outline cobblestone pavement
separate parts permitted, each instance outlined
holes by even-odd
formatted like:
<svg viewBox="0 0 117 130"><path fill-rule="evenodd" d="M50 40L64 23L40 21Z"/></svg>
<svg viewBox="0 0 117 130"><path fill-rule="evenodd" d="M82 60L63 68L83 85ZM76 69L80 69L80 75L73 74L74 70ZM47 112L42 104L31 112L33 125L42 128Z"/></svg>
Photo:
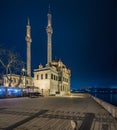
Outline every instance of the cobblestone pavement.
<svg viewBox="0 0 117 130"><path fill-rule="evenodd" d="M76 125L76 129L79 130L117 130L117 121L104 109L91 98L86 96L86 95L79 94L78 96L74 97L49 97L29 98L18 98L4 99L0 99L0 130L73 130L73 126Z"/></svg>

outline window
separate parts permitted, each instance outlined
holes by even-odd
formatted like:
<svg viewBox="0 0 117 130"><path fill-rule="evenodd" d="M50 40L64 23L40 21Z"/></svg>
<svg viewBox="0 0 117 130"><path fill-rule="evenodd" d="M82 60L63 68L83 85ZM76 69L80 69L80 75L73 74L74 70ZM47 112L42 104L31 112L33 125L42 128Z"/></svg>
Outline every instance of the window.
<svg viewBox="0 0 117 130"><path fill-rule="evenodd" d="M45 79L48 79L48 74L45 74Z"/></svg>
<svg viewBox="0 0 117 130"><path fill-rule="evenodd" d="M59 77L59 81L61 81L61 77Z"/></svg>
<svg viewBox="0 0 117 130"><path fill-rule="evenodd" d="M39 75L37 75L37 80L39 80Z"/></svg>
<svg viewBox="0 0 117 130"><path fill-rule="evenodd" d="M54 81L55 79L55 74L54 76Z"/></svg>
<svg viewBox="0 0 117 130"><path fill-rule="evenodd" d="M28 84L28 80L26 80L26 84ZM23 81L22 80L22 82L23 82Z"/></svg>
<svg viewBox="0 0 117 130"><path fill-rule="evenodd" d="M68 78L67 81L68 82L69 82Z"/></svg>
<svg viewBox="0 0 117 130"><path fill-rule="evenodd" d="M51 74L51 79L53 79L53 74Z"/></svg>
<svg viewBox="0 0 117 130"><path fill-rule="evenodd" d="M41 74L41 79L43 79L43 74Z"/></svg>

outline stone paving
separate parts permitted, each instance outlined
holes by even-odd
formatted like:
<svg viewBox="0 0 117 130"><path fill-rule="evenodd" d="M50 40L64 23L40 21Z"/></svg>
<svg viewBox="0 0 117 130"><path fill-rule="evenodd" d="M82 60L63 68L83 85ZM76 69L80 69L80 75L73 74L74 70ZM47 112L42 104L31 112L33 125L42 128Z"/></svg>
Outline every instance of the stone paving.
<svg viewBox="0 0 117 130"><path fill-rule="evenodd" d="M75 130L117 130L117 120L116 120L104 109L98 104L90 97L84 94L78 94L80 95L69 97L49 97L29 98L18 98L4 99L0 99L0 130L73 130L73 127L76 123L76 127L77 126Z"/></svg>

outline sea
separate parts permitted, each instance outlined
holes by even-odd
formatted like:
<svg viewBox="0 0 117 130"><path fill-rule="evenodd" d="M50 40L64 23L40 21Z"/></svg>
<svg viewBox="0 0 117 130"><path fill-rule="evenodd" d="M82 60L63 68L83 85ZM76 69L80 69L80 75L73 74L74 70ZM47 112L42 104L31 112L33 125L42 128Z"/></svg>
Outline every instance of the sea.
<svg viewBox="0 0 117 130"><path fill-rule="evenodd" d="M117 106L117 93L89 93L92 95L105 101L113 105Z"/></svg>

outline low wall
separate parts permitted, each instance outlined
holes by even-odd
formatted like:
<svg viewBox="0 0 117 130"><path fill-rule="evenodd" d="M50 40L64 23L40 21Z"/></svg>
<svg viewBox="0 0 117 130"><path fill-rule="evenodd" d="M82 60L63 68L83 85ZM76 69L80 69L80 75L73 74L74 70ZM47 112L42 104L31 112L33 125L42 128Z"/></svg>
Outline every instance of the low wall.
<svg viewBox="0 0 117 130"><path fill-rule="evenodd" d="M92 98L104 108L115 118L117 119L117 107L106 102L100 99L93 96L91 96Z"/></svg>
<svg viewBox="0 0 117 130"><path fill-rule="evenodd" d="M91 95L87 93L71 93L71 96L76 97L89 98Z"/></svg>

